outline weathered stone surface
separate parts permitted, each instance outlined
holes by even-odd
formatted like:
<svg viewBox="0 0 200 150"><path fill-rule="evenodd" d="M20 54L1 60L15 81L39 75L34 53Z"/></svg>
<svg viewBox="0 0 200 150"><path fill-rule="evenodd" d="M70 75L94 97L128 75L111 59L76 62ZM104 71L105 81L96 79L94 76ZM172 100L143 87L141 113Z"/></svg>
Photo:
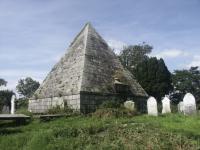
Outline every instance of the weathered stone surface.
<svg viewBox="0 0 200 150"><path fill-rule="evenodd" d="M162 114L169 113L171 113L170 103L170 99L166 97L162 100Z"/></svg>
<svg viewBox="0 0 200 150"><path fill-rule="evenodd" d="M44 113L48 111L48 109L50 109L57 106L64 107L64 102L63 97L55 97L51 98L47 98L34 100L29 100L29 105L28 109L30 112L37 113Z"/></svg>
<svg viewBox="0 0 200 150"><path fill-rule="evenodd" d="M118 94L115 88L115 78L117 78L123 83L129 87L128 95L132 96L143 97L147 97L147 94L139 84L131 73L125 69L124 69L119 60L108 45L88 22L81 31L76 37L70 46L67 52L61 59L53 68L41 85L32 98L33 100L42 99L42 100L53 97L63 97L68 104L74 108L81 108L82 103L81 97L82 93L91 93L104 95L107 94L114 95ZM87 103L88 108L93 108L93 106L101 102L97 102L93 100L88 100L89 102L85 99L86 94L84 94L84 98L83 103ZM105 100L105 96L101 101Z"/></svg>
<svg viewBox="0 0 200 150"><path fill-rule="evenodd" d="M4 105L2 109L2 114L9 114L10 112L9 106Z"/></svg>
<svg viewBox="0 0 200 150"><path fill-rule="evenodd" d="M132 101L127 101L125 102L124 103L124 107L128 109L129 110L134 111L135 109L135 103Z"/></svg>
<svg viewBox="0 0 200 150"><path fill-rule="evenodd" d="M191 93L187 93L184 98L183 100L184 106L184 114L187 115L196 114L196 103L195 98Z"/></svg>
<svg viewBox="0 0 200 150"><path fill-rule="evenodd" d="M184 104L181 100L181 102L179 102L178 107L178 112L180 113L184 113Z"/></svg>
<svg viewBox="0 0 200 150"><path fill-rule="evenodd" d="M156 99L154 97L150 97L147 101L147 105L148 115L157 116L158 116L157 103Z"/></svg>

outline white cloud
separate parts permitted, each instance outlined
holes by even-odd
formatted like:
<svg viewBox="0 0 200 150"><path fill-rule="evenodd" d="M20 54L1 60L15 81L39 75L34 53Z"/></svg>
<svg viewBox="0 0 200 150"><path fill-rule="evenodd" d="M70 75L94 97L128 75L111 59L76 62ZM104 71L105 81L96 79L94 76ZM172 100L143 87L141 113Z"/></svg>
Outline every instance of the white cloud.
<svg viewBox="0 0 200 150"><path fill-rule="evenodd" d="M198 66L200 67L200 55L195 55L197 56L193 56L193 58L192 62L187 65L186 67L189 68L193 66L193 67Z"/></svg>
<svg viewBox="0 0 200 150"><path fill-rule="evenodd" d="M174 58L181 57L185 57L189 56L189 53L183 50L175 49L169 49L162 51L154 56L158 57L156 58Z"/></svg>
<svg viewBox="0 0 200 150"><path fill-rule="evenodd" d="M108 39L107 42L109 46L113 49L115 50L113 51L117 54L119 54L123 47L127 45L127 44L121 41L113 39Z"/></svg>

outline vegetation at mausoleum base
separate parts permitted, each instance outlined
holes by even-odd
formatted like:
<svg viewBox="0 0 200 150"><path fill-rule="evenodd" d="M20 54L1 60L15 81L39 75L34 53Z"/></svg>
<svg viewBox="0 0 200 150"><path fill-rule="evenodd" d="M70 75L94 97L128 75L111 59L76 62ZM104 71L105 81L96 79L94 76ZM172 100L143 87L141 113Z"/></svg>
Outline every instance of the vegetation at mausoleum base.
<svg viewBox="0 0 200 150"><path fill-rule="evenodd" d="M143 150L148 149L159 149L192 150L200 149L200 116L195 116L189 117L172 113L171 115L164 115L157 117L153 117L145 115L132 117L104 117L100 118L93 115L91 116L81 116L83 115L68 117L64 117L47 122L43 122L38 119L34 119L30 124L22 126L16 126L11 122L0 122L0 150L14 150L18 149L33 150L53 150L58 149L62 150L67 149L92 149L139 149Z"/></svg>

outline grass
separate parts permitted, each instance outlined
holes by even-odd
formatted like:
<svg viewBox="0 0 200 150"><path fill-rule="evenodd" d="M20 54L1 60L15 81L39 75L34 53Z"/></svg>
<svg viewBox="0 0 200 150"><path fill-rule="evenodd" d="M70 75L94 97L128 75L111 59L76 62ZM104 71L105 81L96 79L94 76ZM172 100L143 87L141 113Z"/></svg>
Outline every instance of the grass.
<svg viewBox="0 0 200 150"><path fill-rule="evenodd" d="M121 149L138 149L145 150L164 149L191 150L200 148L200 116L190 116L190 117L174 114L156 117L152 117L145 115L130 117L101 117L101 118L93 116L77 116L65 118L65 117L48 122L41 122L37 119L33 120L30 124L22 126L16 126L9 122L0 122L0 150L39 150L82 149Z"/></svg>

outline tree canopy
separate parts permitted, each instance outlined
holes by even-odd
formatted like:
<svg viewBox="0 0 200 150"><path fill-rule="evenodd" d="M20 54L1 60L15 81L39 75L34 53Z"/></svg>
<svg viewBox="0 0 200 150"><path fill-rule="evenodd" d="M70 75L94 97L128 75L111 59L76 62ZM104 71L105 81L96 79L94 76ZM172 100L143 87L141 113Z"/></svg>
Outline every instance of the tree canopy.
<svg viewBox="0 0 200 150"><path fill-rule="evenodd" d="M144 61L137 65L136 69L135 70L135 74L138 81L148 94L157 98L157 100L162 100L160 99L171 92L173 88L171 82L172 84L171 74L168 69L163 59L157 59L156 57L152 57L152 58L145 59Z"/></svg>
<svg viewBox="0 0 200 150"><path fill-rule="evenodd" d="M39 82L36 81L29 77L28 77L24 79L21 79L18 81L18 85L16 87L18 93L23 96L27 98L30 98L38 88L40 86Z"/></svg>
<svg viewBox="0 0 200 150"><path fill-rule="evenodd" d="M133 74L133 69L141 62L147 58L148 58L147 54L151 53L151 52L153 48L153 47L149 45L144 42L142 44L134 45L132 45L125 47L124 48L119 55L119 58L123 66L130 70Z"/></svg>
<svg viewBox="0 0 200 150"><path fill-rule="evenodd" d="M123 49L119 56L119 58L123 66L128 69L131 73L135 75L135 76L138 81L148 94L155 97L159 100L173 89L172 84L171 74L168 69L163 59L158 59L155 57L152 58L148 56L152 51L153 47L145 43L141 43L143 44L127 46Z"/></svg>
<svg viewBox="0 0 200 150"><path fill-rule="evenodd" d="M172 76L172 79L174 88L174 92L172 94L172 99L177 103L181 100L182 100L185 94L189 92L193 94L197 98L197 102L200 103L200 72L199 67L191 67L191 68L187 70L188 69L179 70L175 70Z"/></svg>
<svg viewBox="0 0 200 150"><path fill-rule="evenodd" d="M7 81L3 80L5 79L0 78L0 86L6 86L7 85Z"/></svg>

